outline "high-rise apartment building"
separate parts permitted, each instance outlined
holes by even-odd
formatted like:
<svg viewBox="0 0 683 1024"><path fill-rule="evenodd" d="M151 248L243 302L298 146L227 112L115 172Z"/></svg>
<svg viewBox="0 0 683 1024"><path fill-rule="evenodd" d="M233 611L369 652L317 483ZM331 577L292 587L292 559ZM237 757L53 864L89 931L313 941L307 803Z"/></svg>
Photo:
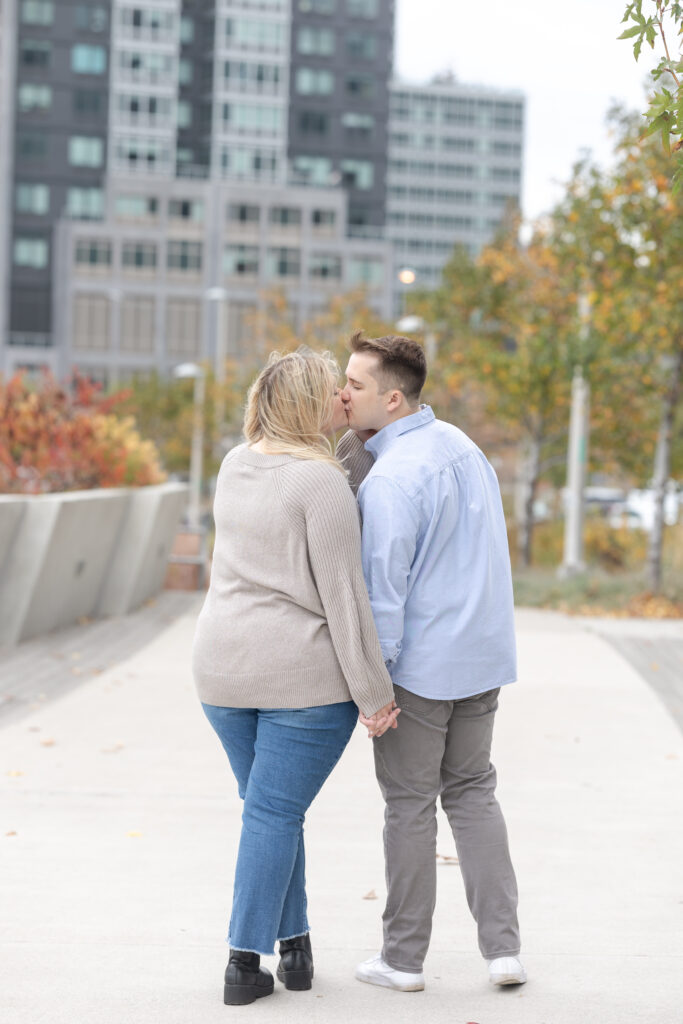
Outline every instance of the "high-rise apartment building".
<svg viewBox="0 0 683 1024"><path fill-rule="evenodd" d="M520 206L525 99L521 93L460 84L451 76L440 76L427 85L392 84L389 126L389 159L387 181L387 238L392 242L394 253L394 289L398 296L409 287L432 288L438 285L442 269L458 241L473 254L489 241L501 224L506 208ZM414 285L401 286L398 277L402 269L414 273Z"/></svg>
<svg viewBox="0 0 683 1024"><path fill-rule="evenodd" d="M284 287L298 322L336 290L365 283L373 306L388 318L398 309L398 269L412 266L418 285L433 286L456 240L476 248L491 235L507 200L519 200L523 97L442 81L419 87L391 83L395 0L0 0L0 157L7 173L0 175L0 280L8 284L0 296L0 369L46 364L63 373L76 360L109 377L126 367L169 367L162 343L174 311L172 290L179 289L194 311L184 317L185 348L200 356L216 351L219 327L210 328L206 295L219 289L229 295L224 318L233 352L244 350L243 330L263 288ZM136 353L127 335L139 336L147 323L155 341ZM90 352L85 343L91 321L96 345Z"/></svg>

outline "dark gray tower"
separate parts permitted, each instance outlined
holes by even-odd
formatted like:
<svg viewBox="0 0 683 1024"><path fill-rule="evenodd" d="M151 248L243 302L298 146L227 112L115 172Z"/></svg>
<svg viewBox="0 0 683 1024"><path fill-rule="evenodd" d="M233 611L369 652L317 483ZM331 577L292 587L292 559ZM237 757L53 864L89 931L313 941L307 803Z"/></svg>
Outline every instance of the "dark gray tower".
<svg viewBox="0 0 683 1024"><path fill-rule="evenodd" d="M76 2L69 0L18 0L17 7L13 193L9 247L10 279L9 343L29 351L51 347L52 232L55 223L65 211L81 218L102 217L102 184L106 166L111 0Z"/></svg>
<svg viewBox="0 0 683 1024"><path fill-rule="evenodd" d="M394 0L292 0L292 28L288 152L294 180L324 185L341 181L349 193L349 222L351 227L382 226L385 221L387 152L387 126L389 111L389 81L392 70L394 19Z"/></svg>

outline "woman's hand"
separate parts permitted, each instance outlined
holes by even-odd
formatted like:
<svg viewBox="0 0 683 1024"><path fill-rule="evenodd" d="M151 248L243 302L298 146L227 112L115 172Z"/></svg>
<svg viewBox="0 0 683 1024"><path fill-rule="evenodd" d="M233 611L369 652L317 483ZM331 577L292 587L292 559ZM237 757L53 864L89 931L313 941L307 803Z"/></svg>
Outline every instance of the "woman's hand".
<svg viewBox="0 0 683 1024"><path fill-rule="evenodd" d="M400 708L397 707L395 700L368 717L359 712L359 720L368 730L368 738L376 738L381 736L390 728L394 729L397 728L397 718L400 713Z"/></svg>

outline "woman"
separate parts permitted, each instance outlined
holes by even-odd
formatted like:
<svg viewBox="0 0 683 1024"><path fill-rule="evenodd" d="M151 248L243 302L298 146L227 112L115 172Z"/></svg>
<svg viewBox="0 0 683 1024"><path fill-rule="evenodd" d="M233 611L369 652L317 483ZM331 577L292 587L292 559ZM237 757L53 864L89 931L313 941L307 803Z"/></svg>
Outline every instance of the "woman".
<svg viewBox="0 0 683 1024"><path fill-rule="evenodd" d="M230 957L225 976L224 1003L245 1004L273 992L272 974L259 966L261 954L273 954L275 939L281 940L277 977L290 989L310 989L313 970L305 894L303 822L306 811L347 745L360 712L370 720L369 735L380 735L396 721L392 686L382 658L361 569L358 513L349 486L325 436L346 423L335 385L336 368L330 357L302 349L285 357L274 353L250 390L244 423L246 442L225 457L218 477L214 508L216 539L209 591L197 624L193 654L195 680L202 705L229 758L244 805L229 932Z"/></svg>

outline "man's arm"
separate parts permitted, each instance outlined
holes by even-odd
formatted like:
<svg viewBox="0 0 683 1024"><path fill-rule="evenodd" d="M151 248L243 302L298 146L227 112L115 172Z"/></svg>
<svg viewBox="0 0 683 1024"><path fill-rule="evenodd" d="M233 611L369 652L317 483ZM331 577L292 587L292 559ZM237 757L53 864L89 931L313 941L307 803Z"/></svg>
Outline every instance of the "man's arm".
<svg viewBox="0 0 683 1024"><path fill-rule="evenodd" d="M372 475L364 485L360 499L362 518L362 558L364 575L385 663L390 667L399 657L403 640L405 610L410 572L416 552L419 524L417 512L412 503L391 479Z"/></svg>
<svg viewBox="0 0 683 1024"><path fill-rule="evenodd" d="M348 474L349 484L354 495L357 495L358 489L375 462L372 454L365 450L364 443L353 430L349 430L341 438L336 449L336 457L341 462Z"/></svg>

